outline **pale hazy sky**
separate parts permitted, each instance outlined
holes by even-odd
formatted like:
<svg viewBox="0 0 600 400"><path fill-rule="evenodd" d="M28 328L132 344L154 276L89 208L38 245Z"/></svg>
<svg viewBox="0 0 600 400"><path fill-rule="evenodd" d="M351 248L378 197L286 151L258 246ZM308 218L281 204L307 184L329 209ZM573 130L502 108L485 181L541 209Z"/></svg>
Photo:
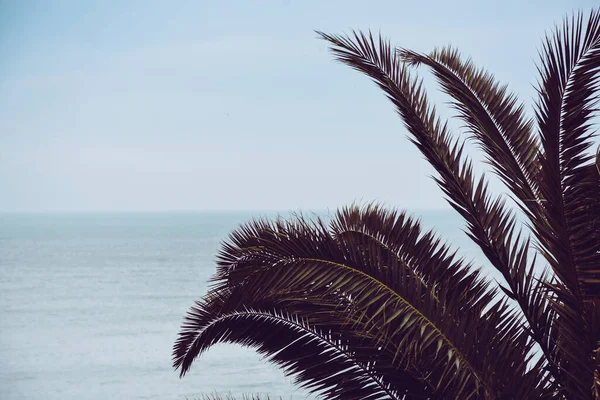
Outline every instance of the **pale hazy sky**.
<svg viewBox="0 0 600 400"><path fill-rule="evenodd" d="M327 209L359 200L376 200L407 209L446 208L439 190L428 177L433 172L405 137L405 130L387 100L368 79L332 60L324 42L316 39L315 29L338 34L354 29L373 29L392 39L395 44L425 52L437 45L453 44L491 70L529 103L533 102L537 54L544 32L566 13L579 8L589 10L597 1L518 0L488 1L324 1L292 0L282 1L107 1L52 1L0 0L0 211L183 210L248 210ZM444 96L434 97L443 108Z"/></svg>

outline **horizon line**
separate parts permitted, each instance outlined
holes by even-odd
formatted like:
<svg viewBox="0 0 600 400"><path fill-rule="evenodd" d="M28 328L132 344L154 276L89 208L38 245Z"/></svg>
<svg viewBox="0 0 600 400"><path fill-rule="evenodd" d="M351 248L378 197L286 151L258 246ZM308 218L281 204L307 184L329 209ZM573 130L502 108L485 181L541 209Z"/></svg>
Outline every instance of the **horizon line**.
<svg viewBox="0 0 600 400"><path fill-rule="evenodd" d="M244 209L194 209L184 210L162 209L141 210L129 209L110 209L52 210L0 210L0 214L188 214L211 213L305 213L311 213L334 212L339 208L326 208L314 209L310 208L284 209ZM390 208L412 212L417 212L424 211L428 212L443 211L449 211L454 210L450 207L444 208L406 208L392 206Z"/></svg>

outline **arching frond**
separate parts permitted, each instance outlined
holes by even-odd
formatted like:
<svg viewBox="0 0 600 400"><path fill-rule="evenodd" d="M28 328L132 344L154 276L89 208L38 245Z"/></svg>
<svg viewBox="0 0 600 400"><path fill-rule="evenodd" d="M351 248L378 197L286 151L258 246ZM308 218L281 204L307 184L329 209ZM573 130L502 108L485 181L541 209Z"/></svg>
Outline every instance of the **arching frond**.
<svg viewBox="0 0 600 400"><path fill-rule="evenodd" d="M376 340L366 334L367 329L361 331L350 325L344 309L348 303L337 296L327 296L322 292L288 289L271 291L264 290L259 293L250 293L239 287L235 290L226 290L215 296L215 292L198 302L188 313L174 349L174 365L181 370L181 376L187 372L195 359L212 345L214 337L205 333L218 321L239 341L249 340L248 345L263 348L263 353L272 361L284 366L284 372L293 376L298 384L334 399L376 398L397 399L411 399L432 398L432 392L427 383L414 377L416 371L400 370L392 366L393 353L377 344ZM243 325L225 323L220 317L247 314L249 306L254 310L267 310L278 315L276 321L277 331L272 331L271 318L263 326L270 332L264 336L260 330L252 330L252 337L247 340L248 332ZM323 364L328 357L335 357L327 362L329 372L323 370ZM295 346L287 348L294 343L302 348L300 352ZM348 382L355 382L357 387L348 386ZM264 342L260 342L253 335L257 335ZM296 357L302 361L295 363Z"/></svg>
<svg viewBox="0 0 600 400"><path fill-rule="evenodd" d="M246 304L268 294L281 294L281 302L286 300L286 290L306 290L306 296L324 295L341 295L349 301L345 314L359 331L375 337L379 346L395 349L395 367L427 372L427 379L434 382L434 390L470 397L480 395L487 397L518 388L517 383L527 382L521 389L528 394L544 389L531 384L526 367L531 344L519 321L502 301L492 304L495 292L477 278L464 273L465 265L445 254L448 250L436 248L437 240L430 234L424 233L426 240L412 243L408 239L403 250L398 253L385 248L368 236L344 235L338 228L330 233L322 222L297 219L289 222L280 220L268 225L263 222L245 225L235 232L221 254L216 291L234 287L240 304ZM442 281L430 277L422 279L427 268L411 266L415 261L440 263L448 266L449 272L443 271L443 265L436 269L447 277ZM421 230L402 216L396 221L399 233L404 227L406 237L419 236ZM340 228L346 223L335 219L331 225ZM504 354L503 362L497 360L496 351ZM464 308L462 300L472 304L472 308ZM418 250L423 252L419 259L414 257ZM369 214L377 213L374 207ZM472 282L470 288L464 282Z"/></svg>
<svg viewBox="0 0 600 400"><path fill-rule="evenodd" d="M423 64L431 68L441 85L443 91L453 98L453 104L484 152L488 163L493 166L498 175L520 202L521 206L530 217L538 218L539 199L537 193L537 176L539 172L539 153L537 141L533 134L533 122L525 117L523 104L518 104L516 95L507 92L507 86L502 86L497 82L492 74L483 69L478 69L470 59L463 61L458 51L452 48L435 49L430 55L424 55L402 48L398 54L411 65Z"/></svg>
<svg viewBox="0 0 600 400"><path fill-rule="evenodd" d="M348 347L335 331L323 331L314 329L305 321L297 316L271 310L259 310L247 309L219 315L210 321L197 335L194 349L198 355L216 343L233 343L256 348L258 352L281 367L290 375L297 375L297 380L301 386L332 399L402 399L384 386L375 375L369 373L369 368L356 360Z"/></svg>

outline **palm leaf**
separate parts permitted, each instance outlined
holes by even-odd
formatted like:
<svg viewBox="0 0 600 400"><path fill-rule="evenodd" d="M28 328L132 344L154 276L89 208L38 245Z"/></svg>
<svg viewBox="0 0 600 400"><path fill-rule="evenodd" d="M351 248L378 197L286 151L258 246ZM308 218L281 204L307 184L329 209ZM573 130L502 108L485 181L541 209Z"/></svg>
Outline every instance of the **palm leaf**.
<svg viewBox="0 0 600 400"><path fill-rule="evenodd" d="M398 262L404 257L391 257L372 241L358 241L355 236L340 235L338 231L332 236L323 224L297 220L287 224L281 220L268 227L244 227L231 236L236 241L223 247L226 254L221 254L219 280L224 284L215 286L219 290L233 286L245 298L239 301L243 304L265 294L265 287L272 293L279 293L292 288L325 291L330 295L344 293L351 301L352 309L345 312L358 325L371 327L368 333L379 338L380 344L395 347L395 365L428 372L428 378L435 381L434 389L448 393L454 390L458 396L470 396L487 392L498 392L525 380L525 366L531 346L518 320L504 303L490 304L495 294L484 286L477 289L477 285L468 295L448 283L461 281L448 279L431 290L406 262ZM479 296L480 306L465 310L460 299ZM495 351L500 351L506 355L506 364L498 362ZM434 248L425 250L426 254L437 254ZM528 391L537 390L529 384L524 386ZM487 361L488 357L494 358L494 362ZM241 232L252 233L247 237Z"/></svg>
<svg viewBox="0 0 600 400"><path fill-rule="evenodd" d="M597 100L598 83L600 68L600 12L596 10L591 13L586 25L581 13L569 20L564 21L562 30L558 29L546 39L543 50L542 63L539 68L542 75L539 92L540 96L536 112L544 151L541 190L545 200L546 216L549 223L546 230L540 229L540 235L544 238L550 261L558 277L575 297L581 297L577 276L578 254L572 246L582 239L575 231L581 231L579 223L568 225L571 220L575 220L582 204L577 203L589 201L585 196L578 196L590 174L580 172L591 164L592 156L585 153L592 143L590 119ZM583 233L587 234L589 230L584 228Z"/></svg>
<svg viewBox="0 0 600 400"><path fill-rule="evenodd" d="M533 122L525 118L523 104L517 104L516 95L507 92L507 86L500 86L492 74L483 69L477 69L471 60L463 61L458 51L451 48L441 48L426 56L407 49L401 49L399 55L411 65L423 64L430 67L441 84L442 90L453 98L453 105L458 110L460 118L465 122L476 140L480 143L489 163L493 166L498 175L521 202L521 207L530 215L538 217L538 202L536 178L539 172L538 145L532 134Z"/></svg>
<svg viewBox="0 0 600 400"><path fill-rule="evenodd" d="M209 296L195 305L187 315L174 352L174 365L181 370L182 375L186 373L194 360L214 342L207 343L207 338L215 338L204 333L222 317L234 314L246 314L249 306L256 310L268 310L277 314L279 318L290 319L289 324L282 320L277 322L278 330L275 338L269 322L264 327L271 333L263 335L260 330L253 331L263 342L259 343L253 338L248 345L255 347L260 346L271 361L283 366L286 374L294 376L297 384L333 398L351 399L358 398L379 398L384 394L384 398L398 399L403 398L411 399L432 398L428 383L414 377L415 371L399 370L392 365L393 353L377 344L366 332L357 331L355 326L350 326L342 303L347 303L338 296L327 296L321 293L290 289L271 291L264 290L249 296L245 289L239 287L238 294L228 291L229 298ZM219 329L226 329L241 341L248 333L244 326L225 324ZM332 371L323 371L322 365L327 356L336 358L328 364ZM298 341L302 351L298 351L293 347L288 349L288 345ZM348 382L356 382L355 388L348 391ZM300 338L298 329L306 330L304 338ZM303 328L296 327L299 320ZM286 327L292 328L292 332L287 332Z"/></svg>
<svg viewBox="0 0 600 400"><path fill-rule="evenodd" d="M412 78L397 54L391 51L390 43L380 38L377 46L371 36L355 33L353 39L320 33L322 37L332 44L332 51L337 59L362 72L374 80L396 107L411 135L411 140L440 175L434 179L446 195L451 206L465 218L469 236L481 249L492 265L501 272L508 284L504 291L518 303L525 315L532 336L543 347L544 355L552 365L553 361L552 348L544 348L548 340L551 314L544 313L546 297L525 291L533 286L525 281L533 270L533 263L527 260L528 242L521 242L521 234L516 231L514 214L507 210L503 198L492 199L487 193L487 183L483 177L475 184L470 161L463 154L462 144L451 141L448 129L436 116L434 107L429 106L420 82Z"/></svg>
<svg viewBox="0 0 600 400"><path fill-rule="evenodd" d="M218 315L198 333L196 339L198 355L213 345L219 343L233 343L256 348L259 354L264 355L291 375L297 375L297 380L303 387L332 399L401 399L370 373L368 367L355 360L347 345L338 336L337 332L327 332L314 329L305 321L293 315L272 310L258 310L249 309Z"/></svg>
<svg viewBox="0 0 600 400"><path fill-rule="evenodd" d="M600 244L594 237L600 226L597 215L600 184L590 155L586 153L592 142L590 119L597 100L598 83L600 68L600 12L596 10L591 12L586 22L582 13L564 21L561 29L557 29L545 40L540 68L541 78L536 114L544 153L541 161L540 192L543 197L546 223L534 226L545 255L560 283L552 286L558 296L552 305L559 317L560 324L558 348L561 359L561 367L566 384L565 394L570 398L588 398L594 369L589 357L595 347L595 340L587 322L592 316L587 314L583 300L589 296L596 296L600 287L593 279L600 271Z"/></svg>

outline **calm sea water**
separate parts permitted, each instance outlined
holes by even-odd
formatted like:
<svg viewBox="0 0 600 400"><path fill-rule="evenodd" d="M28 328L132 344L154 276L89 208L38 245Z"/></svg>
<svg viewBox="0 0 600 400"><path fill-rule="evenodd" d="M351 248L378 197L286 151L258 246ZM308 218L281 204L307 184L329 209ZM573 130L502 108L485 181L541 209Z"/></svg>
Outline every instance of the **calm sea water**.
<svg viewBox="0 0 600 400"><path fill-rule="evenodd" d="M293 386L280 370L265 362L250 349L229 345L216 346L196 362L189 374L181 380L171 367L171 350L183 316L191 304L205 292L207 280L215 269L214 260L221 241L240 223L259 214L239 213L196 213L182 214L0 214L0 399L62 399L198 399L202 393L267 393L287 399L305 399L307 393ZM452 212L421 213L425 226L434 228L458 245L467 258L480 257L461 230L461 220Z"/></svg>

